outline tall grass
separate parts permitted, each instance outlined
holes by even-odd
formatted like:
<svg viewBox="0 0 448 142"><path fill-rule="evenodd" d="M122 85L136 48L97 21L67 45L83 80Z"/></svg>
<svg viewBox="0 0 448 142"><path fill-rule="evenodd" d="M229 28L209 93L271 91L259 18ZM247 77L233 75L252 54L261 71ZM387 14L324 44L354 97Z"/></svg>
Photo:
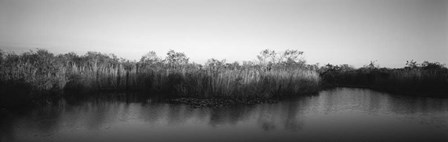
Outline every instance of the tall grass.
<svg viewBox="0 0 448 142"><path fill-rule="evenodd" d="M95 52L89 52L82 56L72 53L57 55L52 54L45 50L37 50L24 53L20 55L2 53L0 63L0 85L4 87L11 82L20 82L27 85L34 92L82 91L103 91L107 90L114 91L128 90L139 91L144 91L183 96L208 97L239 97L243 98L250 97L271 97L285 95L293 95L316 92L318 88L320 78L318 73L314 70L308 68L302 64L290 61L294 66L278 63L273 66L268 67L260 63L255 63L240 65L237 63L230 64L223 62L210 63L205 65L201 65L192 63L188 63L188 58L182 53L170 51L166 59L145 57L138 62L118 58L113 55L108 55Z"/></svg>

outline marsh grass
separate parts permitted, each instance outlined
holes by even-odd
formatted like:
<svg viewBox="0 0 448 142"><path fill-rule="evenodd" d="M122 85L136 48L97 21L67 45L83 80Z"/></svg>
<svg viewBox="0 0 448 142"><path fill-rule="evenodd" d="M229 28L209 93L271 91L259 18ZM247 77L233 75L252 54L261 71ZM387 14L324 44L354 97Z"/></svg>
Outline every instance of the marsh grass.
<svg viewBox="0 0 448 142"><path fill-rule="evenodd" d="M315 93L326 86L341 86L362 87L391 92L423 95L436 93L440 96L445 96L448 91L448 69L439 63L425 62L421 64L412 61L404 68L393 69L381 68L372 63L361 68L356 69L347 65L334 66L329 64L320 68L316 65L308 65L299 57L303 52L288 50L282 54L274 51L264 50L258 58L259 62L228 63L213 58L203 65L188 62L188 58L182 53L169 51L166 58L162 60L156 56L154 52L150 52L139 61L131 61L119 58L114 55L108 55L96 52L89 52L82 56L72 53L55 55L45 50L38 50L23 53L19 55L0 51L0 105L6 106L11 103L18 102L28 103L33 100L54 96L68 92L73 93L120 91L128 92L133 91L145 92L145 94L164 94L170 97L218 98L230 98L244 100L252 98L270 98L286 96L294 96Z"/></svg>
<svg viewBox="0 0 448 142"><path fill-rule="evenodd" d="M281 64L268 68L264 65L254 63L250 64L240 65L238 63L228 64L223 63L204 66L192 63L188 63L188 60L183 53L169 52L166 60L146 60L149 58L143 58L139 62L120 59L113 55L108 55L95 52L89 52L85 55L81 56L71 53L55 55L45 50L37 50L24 53L20 55L1 53L1 59L0 78L1 86L5 87L12 82L16 84L13 90L25 85L29 92L41 92L48 94L47 92L53 92L68 91L73 92L96 91L143 91L153 93L161 93L176 96L186 96L206 98L209 97L220 97L239 98L262 97L267 98L285 95L297 95L317 92L319 87L319 74L314 70L310 69L298 64L294 67ZM7 92L1 94L12 94Z"/></svg>

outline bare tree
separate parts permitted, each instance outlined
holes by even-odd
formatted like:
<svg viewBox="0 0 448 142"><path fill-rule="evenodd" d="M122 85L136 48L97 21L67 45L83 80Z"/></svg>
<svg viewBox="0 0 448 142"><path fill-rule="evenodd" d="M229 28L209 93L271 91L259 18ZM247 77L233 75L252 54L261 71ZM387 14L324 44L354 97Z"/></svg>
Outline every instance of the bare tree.
<svg viewBox="0 0 448 142"><path fill-rule="evenodd" d="M212 58L208 60L205 64L206 67L210 69L213 69L217 70L223 67L225 67L226 63L226 60L225 59L221 60L216 59Z"/></svg>
<svg viewBox="0 0 448 142"><path fill-rule="evenodd" d="M260 64L264 69L269 70L274 66L297 66L297 65L301 66L305 66L305 61L302 56L304 52L303 51L293 50L287 50L283 52L277 52L273 50L266 49L262 51L261 51L259 55L257 57Z"/></svg>
<svg viewBox="0 0 448 142"><path fill-rule="evenodd" d="M148 63L152 64L153 63L159 62L162 60L157 56L156 52L152 51L150 51L143 56L142 57L140 60L140 62L144 63Z"/></svg>
<svg viewBox="0 0 448 142"><path fill-rule="evenodd" d="M171 65L184 65L188 63L189 59L184 53L180 52L175 52L174 50L170 50L167 54L167 56L165 60L165 62L166 62Z"/></svg>

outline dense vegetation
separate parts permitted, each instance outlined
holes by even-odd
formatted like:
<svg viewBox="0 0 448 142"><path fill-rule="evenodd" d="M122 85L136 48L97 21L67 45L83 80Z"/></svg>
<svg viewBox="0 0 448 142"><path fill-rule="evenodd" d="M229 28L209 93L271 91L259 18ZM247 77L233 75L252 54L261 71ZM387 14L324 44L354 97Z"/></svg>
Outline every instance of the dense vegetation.
<svg viewBox="0 0 448 142"><path fill-rule="evenodd" d="M149 52L138 61L131 61L120 58L112 54L104 54L96 52L89 52L84 55L78 55L74 53L55 55L45 50L30 51L22 54L6 53L0 50L0 104L4 105L13 102L34 100L45 97L54 96L63 92L75 92L82 93L90 91L140 91L149 94L163 94L173 96L204 98L234 98L238 99L261 98L267 98L314 93L323 88L341 86L364 87L391 92L408 93L422 95L434 93L443 96L448 90L448 69L442 64L435 62L424 62L420 64L414 61L409 61L404 68L395 69L381 68L373 62L361 68L356 69L348 65L328 65L320 67L316 65L308 65L302 57L303 52L295 50L287 50L283 52L278 52L271 50L263 50L254 61L228 63L224 60L210 59L203 65L189 62L189 58L183 53L170 50L163 59L158 57L155 52Z"/></svg>
<svg viewBox="0 0 448 142"><path fill-rule="evenodd" d="M13 98L31 98L39 96L58 93L62 91L143 91L153 93L181 96L208 97L226 97L239 98L262 97L268 98L282 95L301 94L317 92L320 78L317 72L300 57L303 52L289 50L279 53L268 50L262 51L258 57L258 61L239 63L227 63L223 60L210 59L205 65L191 63L184 53L169 51L164 59L158 57L154 52L150 52L144 56L138 62L118 58L114 55L110 55L94 52L90 52L81 56L71 53L55 55L45 50L37 50L24 53L20 55L1 53L0 64L0 84L2 91L2 101L7 101ZM16 94L27 94L20 97Z"/></svg>
<svg viewBox="0 0 448 142"><path fill-rule="evenodd" d="M408 95L433 96L445 96L448 91L448 70L444 65L437 62L428 62L426 61L420 64L412 60L411 61L407 61L406 66L402 68L391 69L387 68L381 68L373 62L361 68L357 69L345 64L343 65L333 65L329 64L319 69L320 76L323 78L324 86L331 87L337 86L360 87L364 87L384 91Z"/></svg>

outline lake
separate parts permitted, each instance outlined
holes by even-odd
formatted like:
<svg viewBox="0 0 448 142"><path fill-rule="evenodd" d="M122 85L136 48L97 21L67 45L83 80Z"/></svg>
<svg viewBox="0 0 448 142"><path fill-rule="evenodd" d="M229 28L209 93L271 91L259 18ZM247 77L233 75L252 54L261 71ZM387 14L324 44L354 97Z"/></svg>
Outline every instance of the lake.
<svg viewBox="0 0 448 142"><path fill-rule="evenodd" d="M0 141L5 142L48 142L123 141L180 141L184 142L213 141L300 141L391 141L448 141L448 99L401 96L378 92L366 89L342 88L337 88L330 90L322 91L318 94L293 98L270 104L243 105L220 108L195 108L181 104L170 104L159 101L155 98L127 97L123 95L116 97L91 97L83 99L62 99L55 103L37 108L24 110L12 113L5 112L0 120Z"/></svg>

